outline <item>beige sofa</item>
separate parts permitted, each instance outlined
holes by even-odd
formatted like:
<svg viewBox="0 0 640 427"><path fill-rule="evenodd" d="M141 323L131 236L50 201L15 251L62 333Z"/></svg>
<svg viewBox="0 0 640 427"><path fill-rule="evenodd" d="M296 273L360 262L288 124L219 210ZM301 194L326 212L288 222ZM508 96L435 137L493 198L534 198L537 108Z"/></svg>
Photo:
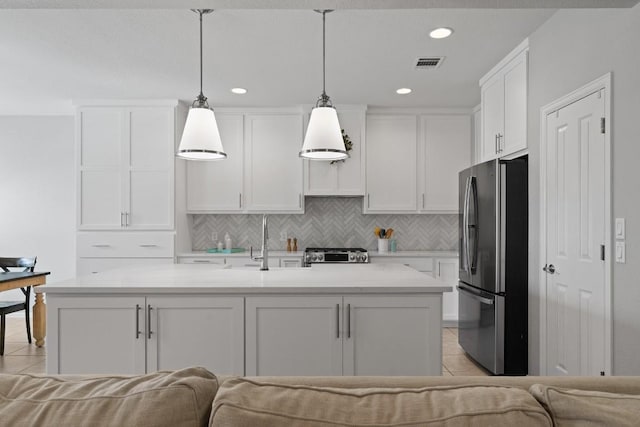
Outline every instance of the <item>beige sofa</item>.
<svg viewBox="0 0 640 427"><path fill-rule="evenodd" d="M640 426L640 377L303 377L239 377L217 376L201 368L188 369L135 376L73 376L0 375L0 426L241 426L468 426L585 426Z"/></svg>

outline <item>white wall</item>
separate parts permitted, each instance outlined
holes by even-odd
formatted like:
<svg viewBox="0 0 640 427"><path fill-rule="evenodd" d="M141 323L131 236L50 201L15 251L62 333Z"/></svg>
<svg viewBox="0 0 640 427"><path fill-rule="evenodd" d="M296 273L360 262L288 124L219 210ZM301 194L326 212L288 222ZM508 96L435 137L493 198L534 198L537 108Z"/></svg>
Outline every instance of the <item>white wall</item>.
<svg viewBox="0 0 640 427"><path fill-rule="evenodd" d="M0 256L10 257L19 256L38 256L36 270L51 272L48 282L66 279L75 276L75 190L74 167L74 116L0 116ZM0 300L24 298L19 290L0 292Z"/></svg>
<svg viewBox="0 0 640 427"><path fill-rule="evenodd" d="M612 288L613 296L613 373L617 375L640 375L640 281L637 276L640 266L640 178L640 8L639 4L632 9L565 10L559 11L530 36L528 141L530 149L530 199L539 199L539 144L540 108L608 72L612 72L612 121L611 125L612 149L613 217L625 217L627 226L627 245L626 264L614 264ZM530 306L530 372L538 373L539 331L538 304L536 291L541 267L538 253L539 215L537 204L532 202L530 216L530 288L533 293Z"/></svg>

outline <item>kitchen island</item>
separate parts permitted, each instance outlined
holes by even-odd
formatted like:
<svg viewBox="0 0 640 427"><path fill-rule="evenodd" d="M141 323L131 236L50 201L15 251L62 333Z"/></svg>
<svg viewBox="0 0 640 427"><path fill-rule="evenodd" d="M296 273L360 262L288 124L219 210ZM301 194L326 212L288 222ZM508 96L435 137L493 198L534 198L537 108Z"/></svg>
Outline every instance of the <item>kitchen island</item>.
<svg viewBox="0 0 640 427"><path fill-rule="evenodd" d="M318 265L308 268L283 268L262 272L256 269L235 269L217 265L175 265L115 270L47 285L36 291L46 295L48 305L47 320L49 325L47 373L137 373L199 365L219 374L252 375L440 375L442 359L442 294L451 290L451 286L400 264Z"/></svg>

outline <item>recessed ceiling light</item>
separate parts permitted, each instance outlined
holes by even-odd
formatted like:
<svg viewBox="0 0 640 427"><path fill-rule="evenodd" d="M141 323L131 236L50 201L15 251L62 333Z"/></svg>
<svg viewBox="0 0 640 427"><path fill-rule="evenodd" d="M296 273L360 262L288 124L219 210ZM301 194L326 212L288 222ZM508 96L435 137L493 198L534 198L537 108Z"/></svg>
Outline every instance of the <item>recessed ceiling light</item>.
<svg viewBox="0 0 640 427"><path fill-rule="evenodd" d="M245 94L247 93L247 89L238 87L230 89L232 90L230 91L235 94Z"/></svg>
<svg viewBox="0 0 640 427"><path fill-rule="evenodd" d="M437 28L431 31L430 33L430 37L436 39L442 39L448 37L453 33L453 29L445 27L440 27L442 28Z"/></svg>
<svg viewBox="0 0 640 427"><path fill-rule="evenodd" d="M396 92L397 94L404 95L408 94L412 92L412 89L408 88L399 88L401 89L397 89Z"/></svg>

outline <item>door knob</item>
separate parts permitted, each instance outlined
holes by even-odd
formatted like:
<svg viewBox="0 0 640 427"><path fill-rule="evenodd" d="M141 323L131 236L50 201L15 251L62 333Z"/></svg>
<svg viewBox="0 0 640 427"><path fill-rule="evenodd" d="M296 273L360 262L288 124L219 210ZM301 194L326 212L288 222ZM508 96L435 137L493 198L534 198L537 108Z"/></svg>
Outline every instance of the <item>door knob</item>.
<svg viewBox="0 0 640 427"><path fill-rule="evenodd" d="M545 265L543 268L544 271L550 274L554 274L556 270L554 265L552 264L548 265Z"/></svg>

